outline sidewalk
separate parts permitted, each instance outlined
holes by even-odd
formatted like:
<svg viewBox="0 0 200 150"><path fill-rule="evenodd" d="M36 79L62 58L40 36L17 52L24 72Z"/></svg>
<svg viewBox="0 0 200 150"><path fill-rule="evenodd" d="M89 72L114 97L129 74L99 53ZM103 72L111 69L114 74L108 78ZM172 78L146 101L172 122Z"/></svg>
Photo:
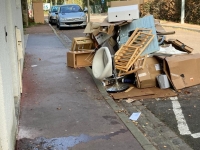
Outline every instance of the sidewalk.
<svg viewBox="0 0 200 150"><path fill-rule="evenodd" d="M200 32L200 26L198 25L191 24L185 23L184 24L171 22L169 21L161 21L161 25L164 27L169 27L176 28L187 29L188 30Z"/></svg>
<svg viewBox="0 0 200 150"><path fill-rule="evenodd" d="M108 104L96 87L92 78L85 68L77 69L66 67L66 52L68 51L59 40L48 25L41 25L43 26L33 27L25 30L27 33L31 33L28 38L25 57L25 66L23 74L23 91L21 103L21 112L19 128L19 133L17 139L17 150L33 150L37 149L42 150L47 149L51 150L84 149L92 150L96 149L107 150L120 150L125 149L138 150L142 150L142 147Z"/></svg>

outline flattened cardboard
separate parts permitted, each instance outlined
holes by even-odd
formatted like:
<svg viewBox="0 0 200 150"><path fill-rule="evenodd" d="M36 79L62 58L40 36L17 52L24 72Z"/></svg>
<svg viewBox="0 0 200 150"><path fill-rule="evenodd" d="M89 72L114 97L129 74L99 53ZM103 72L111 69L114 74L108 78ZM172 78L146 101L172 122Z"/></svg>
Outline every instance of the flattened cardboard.
<svg viewBox="0 0 200 150"><path fill-rule="evenodd" d="M189 54L187 55L179 55L170 57L166 57L163 63L165 73L171 81L176 91L177 90L182 89L188 87L200 84L200 54Z"/></svg>
<svg viewBox="0 0 200 150"><path fill-rule="evenodd" d="M152 90L148 89L139 89L134 87L134 88L131 89L131 90L127 92L113 93L111 94L114 99L120 99L134 97L142 96L147 95L153 95L154 93Z"/></svg>
<svg viewBox="0 0 200 150"><path fill-rule="evenodd" d="M86 27L83 33L93 33L94 31L99 29L100 25L100 23L97 23L89 22Z"/></svg>
<svg viewBox="0 0 200 150"><path fill-rule="evenodd" d="M147 95L135 97L130 97L135 99L137 100L146 99L160 98L164 98L173 97L177 96L177 93L171 89L170 88L166 89L162 89L155 87L151 87L153 88L148 88L146 89L150 90L154 92L154 95ZM145 88L144 90L146 90Z"/></svg>
<svg viewBox="0 0 200 150"><path fill-rule="evenodd" d="M136 83L138 88L139 88L156 87L157 81L156 83L156 78L160 73L161 75L161 67L159 61L154 57L148 57L146 60L146 62L144 68L142 70L138 70L136 73L136 77L137 81Z"/></svg>

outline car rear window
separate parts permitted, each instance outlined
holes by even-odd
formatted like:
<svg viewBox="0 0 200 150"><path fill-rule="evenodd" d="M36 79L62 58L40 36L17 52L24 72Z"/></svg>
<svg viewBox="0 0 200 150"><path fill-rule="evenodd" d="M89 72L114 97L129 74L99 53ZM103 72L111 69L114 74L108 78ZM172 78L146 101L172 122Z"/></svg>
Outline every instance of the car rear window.
<svg viewBox="0 0 200 150"><path fill-rule="evenodd" d="M58 8L58 6L54 6L51 8L51 12L57 12Z"/></svg>

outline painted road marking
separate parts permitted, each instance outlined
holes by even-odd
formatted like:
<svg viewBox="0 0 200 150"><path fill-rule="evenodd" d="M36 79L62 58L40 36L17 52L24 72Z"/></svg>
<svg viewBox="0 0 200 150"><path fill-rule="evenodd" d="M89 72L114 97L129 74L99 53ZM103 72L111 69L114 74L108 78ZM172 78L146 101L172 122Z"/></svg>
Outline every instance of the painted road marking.
<svg viewBox="0 0 200 150"><path fill-rule="evenodd" d="M175 116L177 121L178 127L178 129L181 135L190 135L194 138L198 138L200 137L200 133L196 133L192 134L191 131L190 131L186 121L182 112L181 106L178 100L178 97L170 97L171 101L172 101L172 105Z"/></svg>

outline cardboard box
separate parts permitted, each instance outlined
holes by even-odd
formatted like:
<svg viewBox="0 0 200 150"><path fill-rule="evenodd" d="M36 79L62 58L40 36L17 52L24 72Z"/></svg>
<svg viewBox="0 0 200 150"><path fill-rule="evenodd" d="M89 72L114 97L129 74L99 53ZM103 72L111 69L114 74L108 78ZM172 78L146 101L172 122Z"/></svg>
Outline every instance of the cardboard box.
<svg viewBox="0 0 200 150"><path fill-rule="evenodd" d="M36 23L40 23L44 24L44 15L43 6L43 2L41 1L42 2L38 1L40 2L33 2L33 10L34 22Z"/></svg>
<svg viewBox="0 0 200 150"><path fill-rule="evenodd" d="M92 63L94 55L94 50L89 50L85 51L71 51L67 52L67 66L75 68L81 67L92 66Z"/></svg>
<svg viewBox="0 0 200 150"><path fill-rule="evenodd" d="M100 23L89 22L86 27L83 33L87 33L85 34L89 33L93 33L95 30L99 30L100 24Z"/></svg>
<svg viewBox="0 0 200 150"><path fill-rule="evenodd" d="M170 86L169 80L168 79L166 75L160 74L162 75L159 75L156 77L160 88L163 89L169 88Z"/></svg>
<svg viewBox="0 0 200 150"><path fill-rule="evenodd" d="M116 22L120 21L127 20L139 19L139 10L138 5L131 5L127 6L115 7L108 8L108 22Z"/></svg>
<svg viewBox="0 0 200 150"><path fill-rule="evenodd" d="M145 64L144 69L140 70L139 69L136 73L136 78L137 82L136 83L138 88L139 88L156 87L157 83L156 78L160 73L161 75L161 68L159 62L156 58L152 57L148 57Z"/></svg>
<svg viewBox="0 0 200 150"><path fill-rule="evenodd" d="M167 57L163 60L163 65L165 74L169 77L168 78L171 82L175 90L177 90L192 86L199 84L200 84L200 54L198 53L199 54L194 54L178 55Z"/></svg>

